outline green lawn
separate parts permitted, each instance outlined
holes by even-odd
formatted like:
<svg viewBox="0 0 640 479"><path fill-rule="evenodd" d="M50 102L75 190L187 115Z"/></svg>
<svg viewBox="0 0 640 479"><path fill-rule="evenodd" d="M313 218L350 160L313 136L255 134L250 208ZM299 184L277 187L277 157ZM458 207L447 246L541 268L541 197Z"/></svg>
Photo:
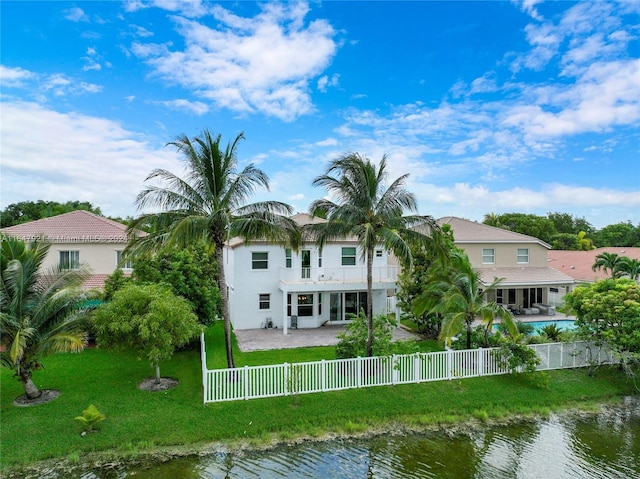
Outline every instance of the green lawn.
<svg viewBox="0 0 640 479"><path fill-rule="evenodd" d="M298 435L321 436L327 432L352 432L396 421L418 426L477 418L505 417L511 414L543 412L558 408L609 401L634 393L633 385L615 368L601 368L594 377L587 377L585 370L568 370L552 372L549 390L542 390L523 378L508 375L452 381L352 390L318 394L302 395L297 398L286 397L203 405L199 353L196 348L179 352L171 361L161 364L161 375L179 378L179 387L168 391L152 393L138 390L135 384L154 373L149 364L130 353L114 353L92 348L79 354L58 354L45 359L46 370L36 372L34 379L38 387L59 389L61 394L55 401L35 407L21 408L12 405L12 401L23 392L21 386L12 376L12 372L4 369L0 373L1 440L0 455L3 470L54 457L79 457L81 461L90 452L105 452L118 456L163 445L201 445L210 442L246 439L257 444L271 440L290 439ZM236 354L237 366L287 361L292 362L334 358L333 348L305 348L301 349ZM107 416L98 432L81 437L81 425L73 419L92 403ZM207 334L209 367L225 367L225 357L221 339L221 325L217 325Z"/></svg>

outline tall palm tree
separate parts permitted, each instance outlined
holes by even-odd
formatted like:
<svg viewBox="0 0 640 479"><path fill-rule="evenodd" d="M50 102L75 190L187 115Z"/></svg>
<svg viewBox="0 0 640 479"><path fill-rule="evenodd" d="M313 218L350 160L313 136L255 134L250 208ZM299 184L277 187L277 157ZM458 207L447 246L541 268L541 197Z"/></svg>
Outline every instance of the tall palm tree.
<svg viewBox="0 0 640 479"><path fill-rule="evenodd" d="M232 349L231 325L223 256L225 243L232 237L241 237L247 240L257 238L292 244L296 248L299 237L295 223L286 216L293 212L290 206L281 202L269 201L246 204L249 197L259 186L269 190L268 176L251 164L239 171L237 156L237 146L244 137L242 133L224 148L220 145L221 135L215 137L206 129L192 139L183 134L168 144L175 147L182 156L186 169L186 175L184 179L164 169L155 169L144 181L159 181L161 185L147 185L137 197L136 202L139 209L150 207L161 211L142 215L129 225L129 231L133 232L139 225L152 225L151 234L136 240L129 249L132 253L157 250L166 247L184 247L204 239L214 249L217 265L217 281L222 300L227 364L230 369L235 367Z"/></svg>
<svg viewBox="0 0 640 479"><path fill-rule="evenodd" d="M404 211L417 211L417 205L414 195L405 189L405 184L409 174L402 175L387 186L386 155L381 160L378 167L367 158L356 153L350 153L331 162L325 173L315 178L312 185L325 187L332 199L322 199L314 201L309 208L312 216L326 215L328 222L310 225L309 230L321 249L328 241L349 236L356 236L362 256L366 262L367 278L367 296L366 313L368 322L367 355L372 356L373 340L373 280L372 275L374 252L376 246L381 245L393 253L406 266L410 266L412 261L410 245L431 240L439 235L440 228L431 216L413 215L404 215ZM413 229L419 225L421 229Z"/></svg>
<svg viewBox="0 0 640 479"><path fill-rule="evenodd" d="M41 358L53 352L77 352L83 350L87 338L86 317L87 309L83 307L90 294L80 288L87 275L85 270L62 270L56 267L42 272L42 266L50 245L36 242L27 247L23 241L10 237L2 237L1 258L0 307L0 344L2 348L0 359L1 365L15 371L16 378L23 383L27 399L37 399L42 393L32 380L33 371L42 368Z"/></svg>
<svg viewBox="0 0 640 479"><path fill-rule="evenodd" d="M487 301L488 292L495 290L503 278L496 278L487 288L482 288L479 272L473 268L465 253L452 252L450 258L449 277L435 281L414 301L414 312L419 315L427 313L440 314L443 319L440 337L450 344L452 337L466 330L466 343L467 349L471 349L471 335L473 323L477 317L485 324L485 341L487 341L488 334L492 327L495 318L500 318L506 325L512 336L516 336L517 330L511 312L494 302Z"/></svg>
<svg viewBox="0 0 640 479"><path fill-rule="evenodd" d="M615 277L619 276L618 270L620 266L620 262L622 258L617 255L616 253L602 252L595 257L595 261L592 266L592 270L595 271L602 269L605 272L610 271L611 276L615 278Z"/></svg>

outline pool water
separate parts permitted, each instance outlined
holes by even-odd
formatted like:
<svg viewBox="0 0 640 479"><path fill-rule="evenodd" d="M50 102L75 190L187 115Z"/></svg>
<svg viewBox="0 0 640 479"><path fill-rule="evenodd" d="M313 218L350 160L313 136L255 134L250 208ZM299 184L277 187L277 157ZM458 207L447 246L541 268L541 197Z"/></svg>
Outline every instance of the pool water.
<svg viewBox="0 0 640 479"><path fill-rule="evenodd" d="M537 330L551 324L555 324L559 329L564 330L571 330L575 328L575 320L546 320L542 321L526 321L526 324L532 325L536 334ZM498 325L494 325L494 329L498 329Z"/></svg>

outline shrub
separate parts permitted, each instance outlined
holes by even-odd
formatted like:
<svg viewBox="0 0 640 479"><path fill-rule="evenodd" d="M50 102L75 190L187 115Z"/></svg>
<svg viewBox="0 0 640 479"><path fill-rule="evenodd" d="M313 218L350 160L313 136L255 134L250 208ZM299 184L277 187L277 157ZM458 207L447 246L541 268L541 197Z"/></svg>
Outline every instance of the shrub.
<svg viewBox="0 0 640 479"><path fill-rule="evenodd" d="M88 432L94 431L96 426L105 419L105 415L99 412L97 408L92 404L83 411L81 416L77 416L75 419L82 423L83 427L83 431Z"/></svg>
<svg viewBox="0 0 640 479"><path fill-rule="evenodd" d="M338 359L351 358L362 356L366 356L367 334L368 336L367 318L365 312L361 309L358 315L350 315L352 322L344 329L346 330L338 335L339 341L336 347L336 356ZM384 315L378 315L373 318L374 333L373 346L373 356L386 356L391 354L391 345L393 321Z"/></svg>

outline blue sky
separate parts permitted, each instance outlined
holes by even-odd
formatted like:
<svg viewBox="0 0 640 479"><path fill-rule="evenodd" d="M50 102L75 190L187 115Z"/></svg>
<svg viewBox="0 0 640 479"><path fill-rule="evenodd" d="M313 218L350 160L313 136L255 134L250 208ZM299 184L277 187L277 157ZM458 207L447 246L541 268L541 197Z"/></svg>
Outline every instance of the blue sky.
<svg viewBox="0 0 640 479"><path fill-rule="evenodd" d="M485 213L520 212L538 214L564 212L583 217L598 228L621 221L640 222L640 2L394 2L326 2L290 3L143 1L122 2L1 2L0 110L1 186L0 207L26 200L90 201L109 216L137 215L134 200L150 170L162 167L181 174L179 156L166 144L180 134L197 135L204 127L222 135L225 143L243 131L246 138L238 148L241 164L254 163L269 175L272 190L258 192L254 199L284 200L301 212L325 192L310 185L332 159L354 150L376 161L386 154L391 179L410 172L409 186L419 201L419 213L438 217L452 215L481 221Z"/></svg>

